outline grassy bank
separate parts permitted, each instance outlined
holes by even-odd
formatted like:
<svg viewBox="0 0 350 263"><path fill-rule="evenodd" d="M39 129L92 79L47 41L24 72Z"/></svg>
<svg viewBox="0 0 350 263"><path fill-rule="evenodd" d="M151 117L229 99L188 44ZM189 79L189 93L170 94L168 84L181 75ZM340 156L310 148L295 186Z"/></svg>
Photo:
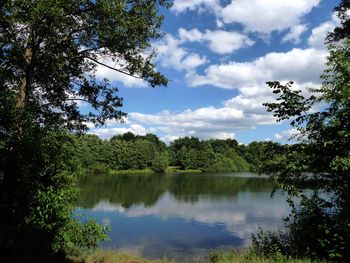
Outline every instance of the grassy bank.
<svg viewBox="0 0 350 263"><path fill-rule="evenodd" d="M98 250L88 256L74 257L69 258L69 263L174 263L176 262L164 259L151 260L145 259L135 256L113 250Z"/></svg>
<svg viewBox="0 0 350 263"><path fill-rule="evenodd" d="M308 259L296 259L288 258L277 254L274 258L263 258L252 254L245 250L214 250L209 253L207 259L202 263L326 263L323 261L315 261ZM93 254L83 257L78 257L70 258L69 261L71 263L175 263L175 261L164 259L151 260L145 259L135 256L130 255L114 250L96 250Z"/></svg>
<svg viewBox="0 0 350 263"><path fill-rule="evenodd" d="M272 258L264 258L253 254L248 251L244 250L214 250L208 254L208 263L317 263L326 262L320 261L316 261L308 259L296 259L290 258L277 254Z"/></svg>
<svg viewBox="0 0 350 263"><path fill-rule="evenodd" d="M110 169L109 174L114 175L124 175L137 174L141 175L139 174L152 174L156 173L152 170L147 168L148 169L136 170L111 170Z"/></svg>

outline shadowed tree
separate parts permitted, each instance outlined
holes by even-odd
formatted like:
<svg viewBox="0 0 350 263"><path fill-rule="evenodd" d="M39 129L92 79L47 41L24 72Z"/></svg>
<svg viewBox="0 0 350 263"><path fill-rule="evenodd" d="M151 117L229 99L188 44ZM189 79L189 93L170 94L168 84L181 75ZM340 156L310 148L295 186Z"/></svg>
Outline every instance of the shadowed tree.
<svg viewBox="0 0 350 263"><path fill-rule="evenodd" d="M119 120L126 116L120 109L123 100L118 95L118 89L106 79L101 80L96 77L96 70L101 66L114 70L115 74L121 74L141 79L149 83L152 87L167 84L167 79L156 70L152 60L155 54L150 45L151 41L161 37L160 26L164 17L158 14L160 8L169 6L168 0L57 0L53 1L37 0L4 0L0 6L0 114L0 197L1 201L0 232L1 251L6 251L13 256L20 256L19 251L28 258L27 252L45 256L66 248L66 244L75 244L83 249L88 243L95 244L100 232L96 230L96 236L85 242L63 232L70 220L73 198L74 180L71 176L73 169L70 163L67 137L63 135L67 130L85 131L87 122L99 125L112 118ZM81 111L78 106L83 102L90 104L91 111ZM85 238L89 236L85 230L78 231L75 224L75 233L83 233L80 237Z"/></svg>

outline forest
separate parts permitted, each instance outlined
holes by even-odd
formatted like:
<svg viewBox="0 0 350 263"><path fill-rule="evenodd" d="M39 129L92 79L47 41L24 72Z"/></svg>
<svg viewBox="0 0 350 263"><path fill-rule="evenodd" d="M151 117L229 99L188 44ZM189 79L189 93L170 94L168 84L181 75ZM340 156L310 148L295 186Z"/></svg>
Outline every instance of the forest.
<svg viewBox="0 0 350 263"><path fill-rule="evenodd" d="M176 139L168 146L155 135L151 134L141 135L136 135L130 132L120 135L116 135L109 139L104 140L93 134L77 135L71 135L70 145L73 149L73 158L77 168L94 172L101 172L131 170L143 170L147 169L156 172L165 172L172 169L181 170L192 170L206 172L242 172L246 171L259 172L261 167L274 157L283 155L288 151L296 146L286 145L282 145L278 143L269 141L261 142L252 142L248 145L240 144L234 139L215 139L201 140L196 137L185 137Z"/></svg>

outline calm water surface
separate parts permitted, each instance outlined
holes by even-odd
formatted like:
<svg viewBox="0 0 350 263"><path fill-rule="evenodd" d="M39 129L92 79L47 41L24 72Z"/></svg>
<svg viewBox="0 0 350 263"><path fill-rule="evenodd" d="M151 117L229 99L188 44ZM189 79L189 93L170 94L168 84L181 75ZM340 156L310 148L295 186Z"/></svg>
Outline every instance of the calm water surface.
<svg viewBox="0 0 350 263"><path fill-rule="evenodd" d="M276 195L272 199L270 195L273 186L269 179L250 173L207 174L149 175L125 175L121 176L97 175L87 175L81 178L80 185L82 189L81 197L77 205L77 211L97 219L99 223L110 226L112 230L109 234L111 241L103 243L103 247L124 250L148 258L167 258L192 261L199 256L204 256L209 249L217 248L244 247L249 245L251 236L260 226L266 229L277 229L281 224L281 218L289 213L289 207L282 196Z"/></svg>

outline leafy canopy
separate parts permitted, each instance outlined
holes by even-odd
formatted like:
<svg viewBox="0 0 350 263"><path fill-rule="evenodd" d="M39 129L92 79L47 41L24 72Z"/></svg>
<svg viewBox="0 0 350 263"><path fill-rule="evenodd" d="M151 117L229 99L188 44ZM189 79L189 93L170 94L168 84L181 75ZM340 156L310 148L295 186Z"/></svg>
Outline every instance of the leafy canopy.
<svg viewBox="0 0 350 263"><path fill-rule="evenodd" d="M61 120L61 124L71 128L84 129L84 121L91 121L97 124L102 124L107 119L114 118L119 119L126 115L117 109L122 106L122 99L117 96L118 89L106 79L100 80L96 78L96 70L98 66L105 66L114 70L116 74L124 74L145 80L152 86L167 84L167 79L161 74L155 70L155 65L151 62L155 55L150 45L152 40L161 37L160 27L163 17L157 13L162 6L166 7L170 4L165 0L57 0L53 1L37 0L14 0L10 1L2 1L0 21L0 86L4 92L16 92L16 108L35 110L35 117L37 121L48 121L51 115L59 116L54 121ZM79 101L87 102L94 108L90 112L82 113L77 105Z"/></svg>
<svg viewBox="0 0 350 263"><path fill-rule="evenodd" d="M292 213L286 220L286 233L260 233L253 238L253 246L259 253L266 254L280 253L295 257L310 257L342 262L347 262L350 257L349 251L350 241L350 87L350 40L344 34L341 40L329 45L329 54L324 72L322 76L323 82L320 88L312 90L313 95L306 99L300 92L291 89L292 83L282 84L278 82L271 82L267 83L279 97L276 102L264 104L279 120L291 119L291 124L298 132L297 138L303 143L293 145L283 158L279 157L265 164L263 171L275 178L280 188L288 192L289 201L292 205ZM295 196L300 197L300 206L294 205ZM342 20L342 26L348 25L348 20ZM343 1L338 9L343 5L347 5L349 1ZM340 33L335 29L334 34Z"/></svg>
<svg viewBox="0 0 350 263"><path fill-rule="evenodd" d="M117 95L118 89L106 79L99 80L96 75L99 66L104 66L114 70L116 74L124 74L147 81L152 87L167 84L167 79L156 70L152 60L155 54L151 47L151 41L161 37L160 27L163 17L159 14L160 8L170 6L167 0L6 0L0 2L0 211L0 249L4 258L8 256L14 262L32 261L43 262L52 262L53 255L80 253L96 247L99 241L106 237L105 230L92 221L81 222L77 218L73 218L73 212L76 190L75 180L76 168L71 158L73 154L67 134L68 130L85 131L87 121L99 125L112 118L119 120L126 114L120 111L123 100ZM79 109L79 102L86 102L92 107L88 113Z"/></svg>

